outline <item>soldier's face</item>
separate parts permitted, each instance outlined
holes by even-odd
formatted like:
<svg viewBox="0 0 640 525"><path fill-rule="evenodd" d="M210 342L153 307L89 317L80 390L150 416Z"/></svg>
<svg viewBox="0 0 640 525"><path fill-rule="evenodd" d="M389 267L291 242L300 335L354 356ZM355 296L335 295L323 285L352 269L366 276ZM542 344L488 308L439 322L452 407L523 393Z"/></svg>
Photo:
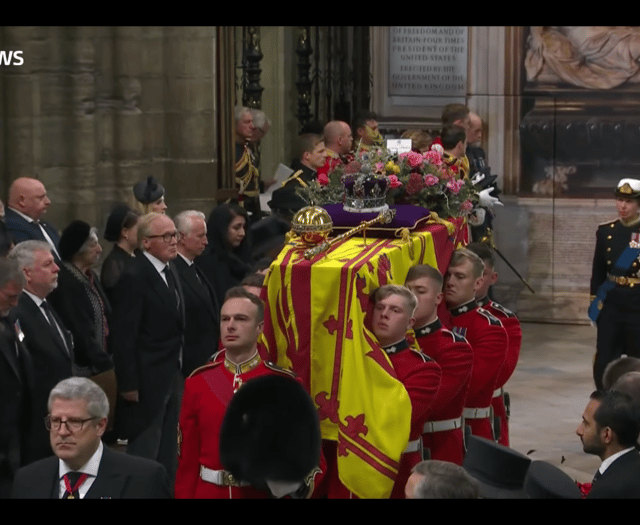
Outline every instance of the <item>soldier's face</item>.
<svg viewBox="0 0 640 525"><path fill-rule="evenodd" d="M616 206L618 213L619 217L624 220L628 220L633 218L637 216L640 212L640 202L636 199L625 198L618 197L616 200Z"/></svg>
<svg viewBox="0 0 640 525"><path fill-rule="evenodd" d="M231 298L225 301L221 309L220 320L221 318L221 337L224 347L229 351L246 351L256 344L264 325L263 321L258 318L258 306L248 299L240 297L241 298Z"/></svg>
<svg viewBox="0 0 640 525"><path fill-rule="evenodd" d="M482 281L475 293L475 299L481 299L487 296L490 287L497 282L498 275L493 269L485 264L485 267L483 272Z"/></svg>
<svg viewBox="0 0 640 525"><path fill-rule="evenodd" d="M466 259L457 266L448 268L445 278L444 291L445 300L449 308L459 306L474 299L476 290L480 287L482 281L482 277L478 278L474 277L472 262Z"/></svg>
<svg viewBox="0 0 640 525"><path fill-rule="evenodd" d="M317 170L325 164L327 155L325 146L323 141L319 141L314 148L313 151L306 154L308 162L312 168Z"/></svg>
<svg viewBox="0 0 640 525"><path fill-rule="evenodd" d="M399 295L394 294L382 299L378 299L373 310L373 319L372 323L373 331L382 346L387 346L398 342L405 338L407 332L413 325L414 319L405 298Z"/></svg>
<svg viewBox="0 0 640 525"><path fill-rule="evenodd" d="M442 300L443 296L442 290L434 280L428 277L421 277L415 280L407 282L406 285L416 296L418 300L418 304L414 316L416 319L416 326L421 327L428 322L431 322L437 314L437 308Z"/></svg>

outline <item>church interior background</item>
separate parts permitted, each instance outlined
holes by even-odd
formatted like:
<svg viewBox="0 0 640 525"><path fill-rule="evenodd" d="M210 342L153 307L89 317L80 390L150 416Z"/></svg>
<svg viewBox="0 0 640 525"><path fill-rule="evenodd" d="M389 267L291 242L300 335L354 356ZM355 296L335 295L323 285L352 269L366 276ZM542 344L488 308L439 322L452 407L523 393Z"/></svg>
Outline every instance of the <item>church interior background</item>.
<svg viewBox="0 0 640 525"><path fill-rule="evenodd" d="M391 40L404 28L343 26L339 27L129 27L0 27L0 51L22 50L23 65L0 65L0 195L5 203L10 182L20 176L37 176L45 185L52 201L48 218L60 228L79 217L102 230L114 202L129 199L133 184L152 174L165 186L169 215L191 207L207 213L233 188L233 106L240 104L264 110L272 124L260 147L260 168L263 179L271 178L278 165L291 162L293 140L305 121L335 118L349 120L357 107L376 111L382 134L392 137L409 128L437 131L441 109L449 102L464 102L484 120L483 146L493 173L497 174L504 206L495 208L495 245L535 290L535 294L498 258L499 283L495 288L496 299L517 313L521 320L586 324L591 266L597 224L614 218L613 189L621 177L635 177L640 158L640 103L638 97L640 29L629 27L461 27L455 50L465 59L460 89L452 93L424 92L407 96L394 94L390 75L398 56Z"/></svg>

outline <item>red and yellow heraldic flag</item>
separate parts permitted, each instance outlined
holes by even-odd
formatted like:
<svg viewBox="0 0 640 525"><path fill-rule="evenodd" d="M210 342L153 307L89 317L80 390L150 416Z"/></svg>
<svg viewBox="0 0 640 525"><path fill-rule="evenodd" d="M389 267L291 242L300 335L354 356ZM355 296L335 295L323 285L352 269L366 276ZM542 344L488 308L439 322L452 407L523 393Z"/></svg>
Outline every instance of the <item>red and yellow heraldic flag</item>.
<svg viewBox="0 0 640 525"><path fill-rule="evenodd" d="M402 284L410 267L417 264L429 264L446 270L458 232L450 235L446 227L438 224L412 234L404 239L366 239L357 236L346 240L310 260L304 258L304 245L288 243L271 267L266 279L267 305L263 342L270 358L280 366L291 369L301 377L318 410L323 438L337 441L339 477L346 488L361 498L389 498L402 454L408 442L412 406L404 386L399 382L388 358L364 323L369 303L369 293L379 286L392 283Z"/></svg>

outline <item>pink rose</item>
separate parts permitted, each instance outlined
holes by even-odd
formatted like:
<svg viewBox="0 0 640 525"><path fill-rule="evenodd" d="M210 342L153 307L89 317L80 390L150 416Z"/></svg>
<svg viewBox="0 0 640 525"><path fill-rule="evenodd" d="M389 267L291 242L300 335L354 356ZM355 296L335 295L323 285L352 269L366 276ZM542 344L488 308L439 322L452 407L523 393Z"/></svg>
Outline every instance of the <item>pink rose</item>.
<svg viewBox="0 0 640 525"><path fill-rule="evenodd" d="M384 164L381 162L377 162L376 165L376 172L381 173L385 172L384 171Z"/></svg>
<svg viewBox="0 0 640 525"><path fill-rule="evenodd" d="M442 164L442 158L441 156L438 152L434 150L430 150L424 154L424 158L427 162L436 166L438 166Z"/></svg>
<svg viewBox="0 0 640 525"><path fill-rule="evenodd" d="M390 175L388 176L389 186L392 188L396 188L402 185L402 184L396 175Z"/></svg>
<svg viewBox="0 0 640 525"><path fill-rule="evenodd" d="M433 186L439 183L439 179L436 175L429 174L424 176L424 181L427 186Z"/></svg>
<svg viewBox="0 0 640 525"><path fill-rule="evenodd" d="M322 186L325 186L329 184L330 182L329 177L324 173L319 173L317 177L317 179L318 183Z"/></svg>
<svg viewBox="0 0 640 525"><path fill-rule="evenodd" d="M452 193L457 194L465 183L461 180L449 180L449 181L446 186Z"/></svg>
<svg viewBox="0 0 640 525"><path fill-rule="evenodd" d="M404 152L400 154L400 158L406 158L409 165L413 168L418 167L422 162L423 158L421 154L414 151L410 151L408 152Z"/></svg>
<svg viewBox="0 0 640 525"><path fill-rule="evenodd" d="M460 209L464 212L470 212L473 208L473 204L470 200L466 199L460 206Z"/></svg>

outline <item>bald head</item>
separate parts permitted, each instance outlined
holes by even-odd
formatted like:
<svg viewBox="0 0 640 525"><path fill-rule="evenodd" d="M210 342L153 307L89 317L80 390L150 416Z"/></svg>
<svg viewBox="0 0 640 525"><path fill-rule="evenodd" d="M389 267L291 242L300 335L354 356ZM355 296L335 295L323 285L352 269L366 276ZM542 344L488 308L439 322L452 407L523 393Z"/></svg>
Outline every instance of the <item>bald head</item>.
<svg viewBox="0 0 640 525"><path fill-rule="evenodd" d="M23 213L34 220L38 220L46 211L51 202L48 197L44 185L38 179L22 177L15 180L10 186L9 191L8 206Z"/></svg>
<svg viewBox="0 0 640 525"><path fill-rule="evenodd" d="M352 134L350 126L346 122L337 120L326 123L324 130L324 139L326 148L331 150L341 155L348 153L351 148L353 140Z"/></svg>

